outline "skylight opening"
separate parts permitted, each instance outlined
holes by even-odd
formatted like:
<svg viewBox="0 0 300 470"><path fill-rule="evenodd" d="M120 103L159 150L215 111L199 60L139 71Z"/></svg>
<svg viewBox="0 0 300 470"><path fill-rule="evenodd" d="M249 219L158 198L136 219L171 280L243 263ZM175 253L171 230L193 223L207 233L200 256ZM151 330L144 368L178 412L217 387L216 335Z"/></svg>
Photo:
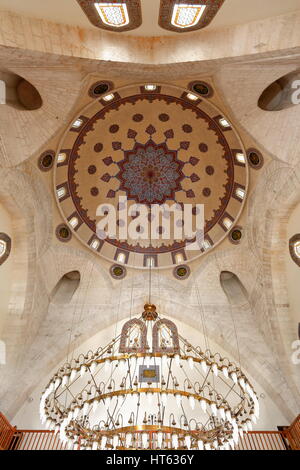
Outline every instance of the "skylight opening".
<svg viewBox="0 0 300 470"><path fill-rule="evenodd" d="M180 4L176 4L173 9L173 13L171 21L172 25L179 28L190 28L198 24L206 8L206 5L181 4Z"/></svg>
<svg viewBox="0 0 300 470"><path fill-rule="evenodd" d="M95 3L95 7L103 23L111 27L123 27L129 24L129 17L127 7L125 3L98 2L99 3Z"/></svg>
<svg viewBox="0 0 300 470"><path fill-rule="evenodd" d="M5 254L7 246L6 242L4 240L0 240L0 259Z"/></svg>

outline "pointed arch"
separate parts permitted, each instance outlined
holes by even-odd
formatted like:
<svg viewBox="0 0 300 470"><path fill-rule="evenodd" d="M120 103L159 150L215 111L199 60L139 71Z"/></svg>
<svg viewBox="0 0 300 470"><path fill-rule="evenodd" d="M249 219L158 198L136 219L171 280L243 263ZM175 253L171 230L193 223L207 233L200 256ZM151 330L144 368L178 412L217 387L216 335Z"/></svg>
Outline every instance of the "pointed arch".
<svg viewBox="0 0 300 470"><path fill-rule="evenodd" d="M130 320L124 324L122 329L121 336L119 351L121 353L129 353L146 352L147 348L147 335L146 324L142 320L134 318Z"/></svg>
<svg viewBox="0 0 300 470"><path fill-rule="evenodd" d="M180 351L178 333L177 326L172 321L165 319L161 319L154 324L152 333L153 337L152 341L153 347L153 352L158 353L163 353L172 354L176 353Z"/></svg>

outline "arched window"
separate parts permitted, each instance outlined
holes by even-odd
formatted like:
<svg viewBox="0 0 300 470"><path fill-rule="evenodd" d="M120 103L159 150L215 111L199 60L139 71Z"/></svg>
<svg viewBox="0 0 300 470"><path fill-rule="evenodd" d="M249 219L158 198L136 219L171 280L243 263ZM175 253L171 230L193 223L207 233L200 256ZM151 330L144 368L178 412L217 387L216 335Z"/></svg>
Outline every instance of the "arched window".
<svg viewBox="0 0 300 470"><path fill-rule="evenodd" d="M17 109L34 111L42 107L43 102L39 92L32 84L20 76L14 73L7 70L8 71L0 71L0 88L1 90L0 103L8 105Z"/></svg>
<svg viewBox="0 0 300 470"><path fill-rule="evenodd" d="M262 110L269 111L279 111L293 106L300 103L300 70L297 70L286 75L278 79L269 85L263 92L260 97L258 101L258 105Z"/></svg>
<svg viewBox="0 0 300 470"><path fill-rule="evenodd" d="M179 352L180 348L179 347L178 331L176 325L172 321L165 319L161 319L154 324L153 331L153 342L152 340L153 348L153 352L171 354Z"/></svg>
<svg viewBox="0 0 300 470"><path fill-rule="evenodd" d="M238 277L234 273L226 271L222 271L220 275L220 282L224 292L226 295L229 301L232 305L236 305L243 304L248 301L248 293Z"/></svg>
<svg viewBox="0 0 300 470"><path fill-rule="evenodd" d="M299 266L300 266L300 234L295 234L289 241L289 246L290 254L294 262Z"/></svg>
<svg viewBox="0 0 300 470"><path fill-rule="evenodd" d="M10 254L11 248L11 240L9 236L8 235L4 233L0 233L0 265L1 265L6 261Z"/></svg>
<svg viewBox="0 0 300 470"><path fill-rule="evenodd" d="M127 353L136 352L134 353L143 352L147 352L147 332L145 323L141 320L137 319L132 319L125 323L122 329L121 336L119 351L121 353Z"/></svg>
<svg viewBox="0 0 300 470"><path fill-rule="evenodd" d="M77 271L73 271L64 275L59 281L53 290L51 296L51 302L61 305L69 303L72 299L72 298L80 284L80 273Z"/></svg>

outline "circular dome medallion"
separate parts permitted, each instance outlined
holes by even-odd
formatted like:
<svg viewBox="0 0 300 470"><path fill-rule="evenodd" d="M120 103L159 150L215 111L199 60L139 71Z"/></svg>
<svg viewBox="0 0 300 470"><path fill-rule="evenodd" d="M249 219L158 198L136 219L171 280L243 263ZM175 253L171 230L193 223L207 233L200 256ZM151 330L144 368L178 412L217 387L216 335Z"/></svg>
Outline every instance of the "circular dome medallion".
<svg viewBox="0 0 300 470"><path fill-rule="evenodd" d="M184 252L187 261L200 256L224 239L238 219L245 201L248 181L248 169L243 146L235 130L223 114L211 103L187 90L167 85L146 86L134 85L115 90L90 104L77 116L65 134L56 158L55 182L56 198L62 214L72 230L81 241L105 259L141 268L147 267L151 257L153 267L164 267L176 265L176 254ZM159 230L160 236L152 238L151 246L144 230L140 230L140 239L121 236L119 230L134 220L139 225L133 210L140 213L139 206L149 211L152 204L173 206L175 202L182 211L186 204L204 204L205 243L195 250L186 250L187 244L192 240L185 237L184 223L178 224L170 222L170 233L166 240L166 229ZM96 215L99 205L113 206L117 211L121 206L119 198L127 196L129 211L116 213L116 237L98 238L97 224L102 217ZM178 237L176 227L182 226L182 236ZM162 216L164 222L173 218ZM193 217L198 214L194 206Z"/></svg>

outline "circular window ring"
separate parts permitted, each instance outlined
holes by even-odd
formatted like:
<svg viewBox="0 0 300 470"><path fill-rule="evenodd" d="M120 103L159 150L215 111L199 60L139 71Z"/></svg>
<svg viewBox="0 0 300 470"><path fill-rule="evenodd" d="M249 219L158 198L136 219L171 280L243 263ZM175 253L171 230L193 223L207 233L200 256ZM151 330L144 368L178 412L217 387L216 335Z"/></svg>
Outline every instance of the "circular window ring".
<svg viewBox="0 0 300 470"><path fill-rule="evenodd" d="M108 81L98 81L91 86L88 93L91 98L98 98L104 94L108 93L110 91L114 88L114 84L112 82Z"/></svg>
<svg viewBox="0 0 300 470"><path fill-rule="evenodd" d="M262 168L264 164L264 159L262 153L258 150L254 148L249 148L247 151L247 156L248 162L251 168L258 170Z"/></svg>
<svg viewBox="0 0 300 470"><path fill-rule="evenodd" d="M173 273L174 277L179 280L185 280L190 276L191 272L189 266L185 265L181 265L174 268Z"/></svg>
<svg viewBox="0 0 300 470"><path fill-rule="evenodd" d="M188 86L189 89L197 94L206 98L210 98L214 95L214 91L210 84L206 83L208 82L200 81L192 81Z"/></svg>
<svg viewBox="0 0 300 470"><path fill-rule="evenodd" d="M127 274L127 271L125 267L117 264L110 266L110 273L113 278L117 280L120 280L125 278Z"/></svg>
<svg viewBox="0 0 300 470"><path fill-rule="evenodd" d="M228 238L229 236L229 240L232 244L237 245L241 243L243 236L243 230L241 226L235 226L230 232Z"/></svg>
<svg viewBox="0 0 300 470"><path fill-rule="evenodd" d="M70 241L72 238L72 233L68 226L65 224L61 224L57 226L56 231L56 236L58 240L65 243Z"/></svg>
<svg viewBox="0 0 300 470"><path fill-rule="evenodd" d="M55 156L55 152L52 150L47 150L41 154L38 160L38 166L41 171L46 172L50 171L52 169L54 162Z"/></svg>

